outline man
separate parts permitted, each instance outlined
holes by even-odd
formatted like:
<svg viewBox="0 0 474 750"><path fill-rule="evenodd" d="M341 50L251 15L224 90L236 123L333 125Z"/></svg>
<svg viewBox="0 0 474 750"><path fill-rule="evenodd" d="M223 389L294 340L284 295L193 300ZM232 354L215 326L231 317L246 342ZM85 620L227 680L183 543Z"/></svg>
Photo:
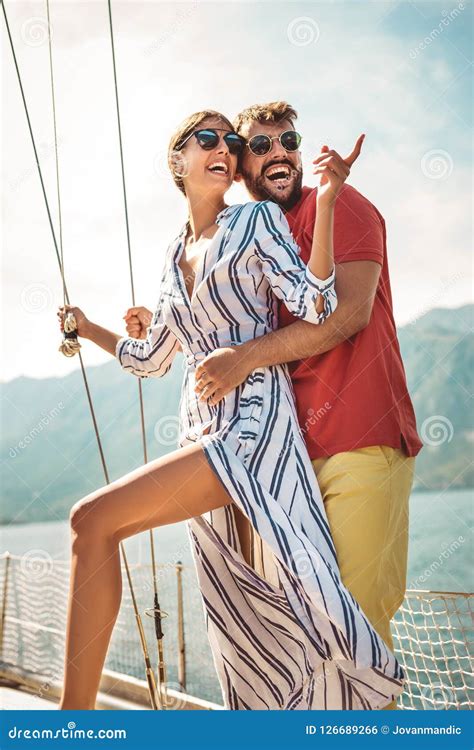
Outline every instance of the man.
<svg viewBox="0 0 474 750"><path fill-rule="evenodd" d="M344 185L335 203L334 244L338 309L320 326L294 319L282 304L279 329L259 339L213 352L196 368L197 393L215 403L245 380L254 368L289 362L300 424L318 481L336 547L342 579L385 642L393 649L389 622L405 598L408 537L408 503L413 480L415 457L423 446L417 433L414 411L408 391L394 321L386 245L385 221L376 208L352 187ZM238 115L233 126L247 141L240 174L253 200L274 200L284 211L305 262L309 260L316 209L316 189L302 187L302 166L298 140L292 133L297 114L285 101L249 107ZM329 164L331 169L347 173L350 165L325 145L315 165ZM385 708L396 708L393 702Z"/></svg>

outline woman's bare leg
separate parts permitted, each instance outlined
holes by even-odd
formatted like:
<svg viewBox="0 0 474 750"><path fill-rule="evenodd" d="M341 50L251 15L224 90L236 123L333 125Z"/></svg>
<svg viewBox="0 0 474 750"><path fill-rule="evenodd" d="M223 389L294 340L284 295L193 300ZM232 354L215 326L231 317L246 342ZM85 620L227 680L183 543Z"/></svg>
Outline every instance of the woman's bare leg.
<svg viewBox="0 0 474 750"><path fill-rule="evenodd" d="M120 606L122 589L119 544L123 539L148 529L189 519L230 503L231 499L210 467L199 444L182 448L168 455L147 464L87 496L73 506L70 517L72 540L71 576L68 606L64 685L59 709L94 709L96 697L109 643Z"/></svg>

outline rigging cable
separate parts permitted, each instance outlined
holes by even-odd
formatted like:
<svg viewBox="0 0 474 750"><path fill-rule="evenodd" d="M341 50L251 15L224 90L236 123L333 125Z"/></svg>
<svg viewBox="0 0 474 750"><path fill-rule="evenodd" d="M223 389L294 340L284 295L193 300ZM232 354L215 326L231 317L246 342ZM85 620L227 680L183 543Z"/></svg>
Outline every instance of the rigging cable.
<svg viewBox="0 0 474 750"><path fill-rule="evenodd" d="M124 213L125 217L132 305L136 306L130 231L126 184L122 132L118 88L111 0L108 0L108 10L115 97L122 182ZM153 529L149 528L149 534L154 592L154 606L146 610L146 614L154 617L158 656L158 687L163 709L167 705L166 690L166 668L164 658L162 619L167 614L161 610L159 602L155 558L155 550ZM138 385L144 464L148 463L142 384L141 379L138 379Z"/></svg>
<svg viewBox="0 0 474 750"><path fill-rule="evenodd" d="M31 140L34 152L39 177L56 255L62 280L64 297L69 305L69 296L65 279L64 271L59 250L46 191L27 104L9 24L4 1L1 0L4 19L21 94ZM145 635L133 588L133 585L124 546L121 541L120 547L124 561L132 598L145 664L146 674L150 700L153 709L157 709L160 702L158 696L153 672L149 658ZM89 387L81 353L79 353L82 375L85 387L105 478L107 484L111 483L109 476ZM48 34L51 31L48 26Z"/></svg>

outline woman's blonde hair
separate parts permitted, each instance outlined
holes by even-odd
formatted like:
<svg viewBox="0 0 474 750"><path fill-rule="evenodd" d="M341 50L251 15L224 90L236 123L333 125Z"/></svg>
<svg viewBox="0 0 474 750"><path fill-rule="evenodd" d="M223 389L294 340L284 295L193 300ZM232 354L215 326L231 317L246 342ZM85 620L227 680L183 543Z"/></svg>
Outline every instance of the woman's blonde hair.
<svg viewBox="0 0 474 750"><path fill-rule="evenodd" d="M210 118L218 120L234 133L234 128L229 119L219 112L212 110L204 110L195 113L186 118L178 127L170 139L168 150L168 163L174 182L184 195L186 195L183 180L183 176L177 167L177 156L183 143L188 136L201 125L203 121Z"/></svg>

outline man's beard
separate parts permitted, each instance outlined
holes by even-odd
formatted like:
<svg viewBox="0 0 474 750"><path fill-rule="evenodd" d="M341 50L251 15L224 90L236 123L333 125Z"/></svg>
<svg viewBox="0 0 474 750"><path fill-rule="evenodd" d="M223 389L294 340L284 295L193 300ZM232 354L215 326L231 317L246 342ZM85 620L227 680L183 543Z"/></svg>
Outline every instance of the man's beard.
<svg viewBox="0 0 474 750"><path fill-rule="evenodd" d="M247 190L255 199L260 201L269 200L273 201L286 211L294 207L301 197L302 191L302 171L292 167L292 171L296 174L291 191L283 197L283 193L276 186L271 191L271 185L268 184L269 181L262 175L255 178L249 174L242 170L242 174Z"/></svg>

